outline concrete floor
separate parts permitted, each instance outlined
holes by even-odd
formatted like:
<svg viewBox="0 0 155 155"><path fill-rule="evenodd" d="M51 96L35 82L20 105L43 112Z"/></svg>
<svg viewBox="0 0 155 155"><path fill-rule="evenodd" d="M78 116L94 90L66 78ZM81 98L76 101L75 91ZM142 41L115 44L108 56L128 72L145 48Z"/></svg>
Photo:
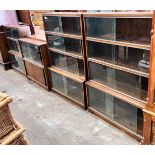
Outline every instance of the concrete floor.
<svg viewBox="0 0 155 155"><path fill-rule="evenodd" d="M6 93L13 97L14 101L10 104L12 112L15 117L26 129L25 134L31 145L32 144L123 144L134 145L139 143L124 133L110 125L104 121L98 118L94 115L77 107L55 94L47 91L42 88L31 81L30 81L24 76L14 70L4 71L0 65L0 91L6 91Z"/></svg>

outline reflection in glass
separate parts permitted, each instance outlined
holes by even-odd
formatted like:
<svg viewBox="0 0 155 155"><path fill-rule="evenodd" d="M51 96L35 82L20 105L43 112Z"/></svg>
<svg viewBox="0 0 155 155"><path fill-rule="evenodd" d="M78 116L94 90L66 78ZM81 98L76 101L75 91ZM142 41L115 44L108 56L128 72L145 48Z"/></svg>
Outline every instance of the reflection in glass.
<svg viewBox="0 0 155 155"><path fill-rule="evenodd" d="M51 71L52 78L53 88L61 92L67 96L71 97L72 98L75 100L79 101L79 102L83 103L82 85L82 84L73 80L68 78L56 73Z"/></svg>
<svg viewBox="0 0 155 155"><path fill-rule="evenodd" d="M77 35L81 35L80 19L80 17L67 17L51 16L44 16L45 30L45 31L49 31L62 33L73 34Z"/></svg>
<svg viewBox="0 0 155 155"><path fill-rule="evenodd" d="M100 43L89 41L87 42L88 50L88 56L91 58L96 58L96 59L111 63L118 65L124 66L129 68L141 71L148 73L149 71L150 51L136 48L125 47L123 46L119 46L108 44Z"/></svg>
<svg viewBox="0 0 155 155"><path fill-rule="evenodd" d="M6 37L15 38L17 38L18 40L19 36L19 32L17 28L12 28L4 27L4 30Z"/></svg>
<svg viewBox="0 0 155 155"><path fill-rule="evenodd" d="M24 56L25 57L32 60L37 62L38 63L42 63L41 60L41 58L40 51L38 46L23 42L21 42L22 51Z"/></svg>
<svg viewBox="0 0 155 155"><path fill-rule="evenodd" d="M103 38L101 39L115 40L116 38L116 19L114 18L101 18L87 17L86 20L87 31L87 35L88 37Z"/></svg>
<svg viewBox="0 0 155 155"><path fill-rule="evenodd" d="M86 20L87 32L87 36L89 37L93 37L103 39L111 40L128 42L140 44L150 44L150 40L151 36L150 34L152 22L152 19L150 18L111 18L91 17L87 17Z"/></svg>
<svg viewBox="0 0 155 155"><path fill-rule="evenodd" d="M89 101L90 107L96 110L102 114L106 116L110 119L116 122L125 127L133 132L142 136L143 134L143 114L142 110L128 103L110 95L106 93L100 91L94 88L90 87L88 87L89 97Z"/></svg>
<svg viewBox="0 0 155 155"><path fill-rule="evenodd" d="M25 73L25 68L24 64L23 59L12 54L9 54L9 56L11 63L12 67L16 68L21 71Z"/></svg>
<svg viewBox="0 0 155 155"><path fill-rule="evenodd" d="M64 37L57 36L51 35L47 35L47 42L49 47L52 48L58 49L69 53L73 53L75 54L82 55L82 46L81 48L82 41L80 39L76 39Z"/></svg>
<svg viewBox="0 0 155 155"><path fill-rule="evenodd" d="M136 98L142 100L146 101L147 96L148 84L148 78L137 75L122 71L118 70L105 66L97 64L91 62L89 63L90 71L90 78L105 85L109 87L117 90L131 96Z"/></svg>
<svg viewBox="0 0 155 155"><path fill-rule="evenodd" d="M81 35L80 19L80 17L61 17L62 27L63 33L73 34L80 35Z"/></svg>
<svg viewBox="0 0 155 155"><path fill-rule="evenodd" d="M60 32L62 32L61 17L53 16L46 16L45 15L44 20L45 31Z"/></svg>
<svg viewBox="0 0 155 155"><path fill-rule="evenodd" d="M6 37L12 37L12 35L11 28L4 27L4 30Z"/></svg>
<svg viewBox="0 0 155 155"><path fill-rule="evenodd" d="M50 62L52 66L54 66L67 71L81 76L84 76L84 67L83 60L72 57L71 57L57 53L50 51L49 52Z"/></svg>
<svg viewBox="0 0 155 155"><path fill-rule="evenodd" d="M7 39L9 50L13 50L14 51L19 52L19 47L18 42L13 40Z"/></svg>
<svg viewBox="0 0 155 155"><path fill-rule="evenodd" d="M18 29L14 28L12 28L12 37L15 38L19 38L19 33Z"/></svg>

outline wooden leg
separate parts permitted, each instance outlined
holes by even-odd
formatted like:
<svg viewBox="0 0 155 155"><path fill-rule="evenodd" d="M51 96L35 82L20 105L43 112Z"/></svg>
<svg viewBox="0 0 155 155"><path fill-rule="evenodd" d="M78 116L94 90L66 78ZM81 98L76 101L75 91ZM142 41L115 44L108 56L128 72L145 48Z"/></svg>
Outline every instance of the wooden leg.
<svg viewBox="0 0 155 155"><path fill-rule="evenodd" d="M144 123L143 136L144 138L142 142L140 143L143 145L147 145L151 144L151 115L147 113L144 112Z"/></svg>

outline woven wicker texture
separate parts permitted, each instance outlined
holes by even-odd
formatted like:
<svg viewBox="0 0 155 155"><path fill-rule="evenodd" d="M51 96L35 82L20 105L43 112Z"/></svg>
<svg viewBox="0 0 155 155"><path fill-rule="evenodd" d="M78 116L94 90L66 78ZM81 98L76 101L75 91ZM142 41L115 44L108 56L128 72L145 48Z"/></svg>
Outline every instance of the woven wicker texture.
<svg viewBox="0 0 155 155"><path fill-rule="evenodd" d="M24 137L23 135L22 135L25 129L18 123L15 121L12 115L9 105L10 102L12 102L12 98L5 94L1 93L0 94L0 144L9 145L15 144L16 145L24 145L28 144L28 142Z"/></svg>
<svg viewBox="0 0 155 155"><path fill-rule="evenodd" d="M26 136L22 135L21 136L11 143L10 145L28 145L29 143L25 137Z"/></svg>
<svg viewBox="0 0 155 155"><path fill-rule="evenodd" d="M5 94L3 94L5 93L0 93L0 102L7 98L9 96Z"/></svg>

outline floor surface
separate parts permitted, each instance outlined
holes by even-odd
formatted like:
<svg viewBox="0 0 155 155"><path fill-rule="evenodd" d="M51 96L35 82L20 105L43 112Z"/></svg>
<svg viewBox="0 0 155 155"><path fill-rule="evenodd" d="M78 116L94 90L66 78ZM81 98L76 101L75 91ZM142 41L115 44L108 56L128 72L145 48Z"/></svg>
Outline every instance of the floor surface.
<svg viewBox="0 0 155 155"><path fill-rule="evenodd" d="M4 71L0 65L0 91L5 91L8 95L12 96L14 101L10 104L12 112L14 116L26 129L25 134L31 145L32 144L47 144L81 144L79 145L88 144L121 144L134 145L138 144L138 142L119 130L110 125L106 122L98 118L94 115L75 106L68 101L64 99L53 93L47 91L33 82L28 80L27 78L16 71L12 70Z"/></svg>

